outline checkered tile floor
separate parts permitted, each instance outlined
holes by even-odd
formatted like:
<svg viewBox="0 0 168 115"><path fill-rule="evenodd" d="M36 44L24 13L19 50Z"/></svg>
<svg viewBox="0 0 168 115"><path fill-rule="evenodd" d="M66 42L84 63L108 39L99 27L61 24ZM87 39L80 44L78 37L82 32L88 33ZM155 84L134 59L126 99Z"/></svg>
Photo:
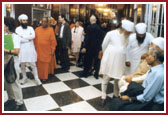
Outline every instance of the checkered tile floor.
<svg viewBox="0 0 168 115"><path fill-rule="evenodd" d="M26 111L108 111L109 109L109 104L111 104L107 102L106 106L102 107L100 106L101 90L101 83L102 79L100 77L97 81L93 76L89 76L88 78L84 78L80 77L80 73L81 74L83 69L78 67L77 67L72 63L69 71L67 72L62 71L60 67L59 66L57 70L55 70L55 75L53 76L49 76L49 78L46 82L42 82L42 86L37 86L34 80L29 79L27 83L24 85L22 85L23 96L24 102L24 106ZM109 101L111 96L112 98L113 86L113 82L112 80L108 86L108 91L107 89L108 96L107 101L109 98Z"/></svg>

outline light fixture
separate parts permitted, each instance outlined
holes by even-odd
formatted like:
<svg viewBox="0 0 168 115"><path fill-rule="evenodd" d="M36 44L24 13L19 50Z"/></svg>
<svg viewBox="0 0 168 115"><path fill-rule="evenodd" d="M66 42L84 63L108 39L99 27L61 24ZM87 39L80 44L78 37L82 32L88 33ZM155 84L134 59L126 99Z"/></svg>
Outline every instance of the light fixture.
<svg viewBox="0 0 168 115"><path fill-rule="evenodd" d="M155 11L156 13L157 8L157 4L153 4L152 8L153 7L152 9L154 13Z"/></svg>

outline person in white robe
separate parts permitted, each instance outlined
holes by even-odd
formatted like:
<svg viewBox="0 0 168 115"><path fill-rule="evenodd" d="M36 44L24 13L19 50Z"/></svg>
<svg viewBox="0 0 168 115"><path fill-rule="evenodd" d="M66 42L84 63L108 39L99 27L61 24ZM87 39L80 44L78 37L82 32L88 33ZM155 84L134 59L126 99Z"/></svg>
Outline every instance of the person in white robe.
<svg viewBox="0 0 168 115"><path fill-rule="evenodd" d="M37 85L41 85L41 81L39 80L36 64L35 62L37 61L37 55L35 49L33 40L35 37L35 33L33 28L29 26L27 26L28 24L28 16L24 14L23 14L19 16L18 19L20 22L20 26L17 27L15 31L16 31L17 35L19 35L21 38L21 44L20 48L19 59L21 66L21 70L23 77L22 81L21 79L21 84L25 84L27 81L26 70L26 66L30 66L32 69L33 74L36 81Z"/></svg>
<svg viewBox="0 0 168 115"><path fill-rule="evenodd" d="M78 19L75 23L75 27L73 27L71 31L72 35L72 53L75 55L76 63L79 57L79 54L81 46L82 41L83 29L84 28L79 25L79 23Z"/></svg>
<svg viewBox="0 0 168 115"><path fill-rule="evenodd" d="M151 42L154 38L153 37L150 33L146 32L146 29L147 27L145 23L138 23L135 27L136 33L134 33L131 35L130 35L128 44L126 54L126 66L130 67L128 74L131 74L135 72L138 67L140 63L141 57L144 53L148 52L149 48L149 46Z"/></svg>
<svg viewBox="0 0 168 115"><path fill-rule="evenodd" d="M114 96L117 97L119 96L119 90L118 83L119 79L124 75L126 65L125 67L126 51L125 51L127 44L127 39L128 37L134 29L134 23L128 20L122 20L122 23L121 28L111 31L107 33L102 44L103 57L102 57L100 69L99 74L101 74L103 75L102 86L102 94L101 101L102 107L105 103L106 97L106 92L108 83L111 77L112 78L114 79Z"/></svg>

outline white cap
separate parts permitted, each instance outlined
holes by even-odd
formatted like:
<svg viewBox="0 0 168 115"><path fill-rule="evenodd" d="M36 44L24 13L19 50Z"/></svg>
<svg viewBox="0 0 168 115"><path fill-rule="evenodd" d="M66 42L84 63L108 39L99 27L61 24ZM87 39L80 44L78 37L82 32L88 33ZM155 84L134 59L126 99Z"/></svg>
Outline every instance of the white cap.
<svg viewBox="0 0 168 115"><path fill-rule="evenodd" d="M144 23L138 23L135 27L137 33L140 34L145 34L146 32L147 25Z"/></svg>
<svg viewBox="0 0 168 115"><path fill-rule="evenodd" d="M121 27L127 31L129 32L133 32L134 28L134 23L128 20L122 20L121 24L122 22L122 26Z"/></svg>
<svg viewBox="0 0 168 115"><path fill-rule="evenodd" d="M153 39L152 42L153 43L158 46L161 50L164 50L164 38L160 37Z"/></svg>
<svg viewBox="0 0 168 115"><path fill-rule="evenodd" d="M21 14L18 18L19 21L24 20L28 20L28 16L25 14Z"/></svg>

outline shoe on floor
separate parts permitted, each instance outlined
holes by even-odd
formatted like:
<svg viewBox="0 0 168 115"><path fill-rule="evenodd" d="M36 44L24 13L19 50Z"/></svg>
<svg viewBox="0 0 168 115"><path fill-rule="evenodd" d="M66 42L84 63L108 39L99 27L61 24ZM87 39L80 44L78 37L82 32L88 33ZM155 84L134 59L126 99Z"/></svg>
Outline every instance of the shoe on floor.
<svg viewBox="0 0 168 115"><path fill-rule="evenodd" d="M14 111L24 111L24 105L23 104L21 105L16 105Z"/></svg>
<svg viewBox="0 0 168 115"><path fill-rule="evenodd" d="M106 103L106 99L102 99L100 100L100 104L103 108L104 107Z"/></svg>

